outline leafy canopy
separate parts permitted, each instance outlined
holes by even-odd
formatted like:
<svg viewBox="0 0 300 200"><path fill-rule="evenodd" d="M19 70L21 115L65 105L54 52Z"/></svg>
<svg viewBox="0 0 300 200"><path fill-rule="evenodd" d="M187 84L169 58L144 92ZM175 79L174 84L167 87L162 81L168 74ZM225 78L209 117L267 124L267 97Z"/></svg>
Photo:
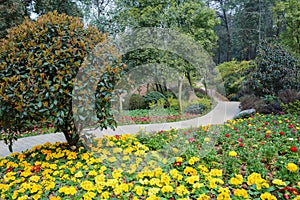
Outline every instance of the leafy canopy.
<svg viewBox="0 0 300 200"><path fill-rule="evenodd" d="M57 131L63 132L70 145L75 145L78 143L81 130L76 127L74 123L72 107L72 93L74 86L75 78L80 68L91 67L94 63L88 62L90 57L91 60L97 60L97 51L103 51L104 44L107 44L106 36L93 27L84 28L84 25L79 18L69 16L55 12L51 12L38 18L36 22L26 19L20 26L10 29L6 38L0 40L1 49L0 54L0 127L3 127L6 132L14 132L23 130L28 122L33 123L52 123L57 129ZM109 53L112 61L117 62L104 63L101 67L103 71L98 84L97 116L101 119L100 126L104 128L115 123L109 112L110 99L114 84L118 78L123 66L119 65L117 54L114 52L113 47L109 47ZM12 144L12 140L16 139L12 133L6 142ZM86 57L87 64L83 65Z"/></svg>

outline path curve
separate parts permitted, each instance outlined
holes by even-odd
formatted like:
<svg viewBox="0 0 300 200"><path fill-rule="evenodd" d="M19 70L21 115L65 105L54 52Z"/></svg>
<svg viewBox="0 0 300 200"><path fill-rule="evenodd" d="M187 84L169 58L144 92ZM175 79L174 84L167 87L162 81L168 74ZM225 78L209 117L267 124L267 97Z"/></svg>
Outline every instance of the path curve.
<svg viewBox="0 0 300 200"><path fill-rule="evenodd" d="M137 132L143 127L147 131L151 132L152 131L169 130L173 128L184 128L197 127L202 125L215 124L222 124L228 120L232 119L239 111L239 102L232 102L224 101L223 102L224 98L221 99L218 93L213 90L209 90L209 94L217 103L215 107L207 114L203 116L196 118L179 122L175 122L159 124L138 124L122 126L117 127L115 131L111 129L101 131L98 129L93 131L96 137L100 137L104 134L105 135L128 134L126 133L132 134ZM48 134L21 138L16 141L13 146L13 152L21 152L30 149L35 146L43 144L47 142L53 143L58 142L66 142L65 138L63 133L51 133L53 134ZM0 141L0 157L4 157L10 155L8 148L4 143L4 141Z"/></svg>

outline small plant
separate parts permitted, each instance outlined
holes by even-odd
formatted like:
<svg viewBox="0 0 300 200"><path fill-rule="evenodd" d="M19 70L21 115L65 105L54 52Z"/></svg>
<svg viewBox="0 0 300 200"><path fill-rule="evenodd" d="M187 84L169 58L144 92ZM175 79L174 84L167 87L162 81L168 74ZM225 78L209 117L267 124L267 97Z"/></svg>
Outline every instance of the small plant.
<svg viewBox="0 0 300 200"><path fill-rule="evenodd" d="M207 108L205 105L201 104L193 104L189 106L184 109L184 113L195 114L202 114Z"/></svg>
<svg viewBox="0 0 300 200"><path fill-rule="evenodd" d="M162 93L155 91L153 91L148 93L144 96L144 100L145 102L149 107L150 103L157 103L160 99L164 99L167 100L167 99Z"/></svg>
<svg viewBox="0 0 300 200"><path fill-rule="evenodd" d="M285 104L281 104L281 108L282 107L284 112L292 114L299 114L300 112L300 100L296 100L296 101Z"/></svg>
<svg viewBox="0 0 300 200"><path fill-rule="evenodd" d="M287 104L291 102L295 102L296 100L300 100L300 94L297 90L293 89L285 89L287 90L283 90L279 91L278 96L278 97L282 103Z"/></svg>
<svg viewBox="0 0 300 200"><path fill-rule="evenodd" d="M133 94L130 96L129 103L129 110L144 109L146 106L144 99L141 95L137 94Z"/></svg>
<svg viewBox="0 0 300 200"><path fill-rule="evenodd" d="M241 110L254 109L258 111L258 110L262 110L263 104L264 106L264 101L260 98L254 95L247 95L243 97L242 97L240 101L240 106Z"/></svg>

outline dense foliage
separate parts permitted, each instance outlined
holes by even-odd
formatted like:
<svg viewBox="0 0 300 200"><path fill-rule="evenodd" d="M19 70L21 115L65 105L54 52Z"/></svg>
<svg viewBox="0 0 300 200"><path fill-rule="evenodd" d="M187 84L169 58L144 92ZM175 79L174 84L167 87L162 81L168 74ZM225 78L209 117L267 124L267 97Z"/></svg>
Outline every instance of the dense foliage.
<svg viewBox="0 0 300 200"><path fill-rule="evenodd" d="M225 62L217 66L217 68L221 75L225 90L226 96L229 100L236 100L240 97L238 93L242 90L243 83L247 77L245 76L246 72L254 68L254 63L251 61L243 61L241 62L234 60L235 61Z"/></svg>
<svg viewBox="0 0 300 200"><path fill-rule="evenodd" d="M256 65L255 70L251 71L248 79L246 85L249 89L251 91L258 96L271 95L277 95L278 91L285 89L298 89L299 83L299 79L297 72L297 63L295 59L290 54L286 49L277 44L267 44L265 43L259 48L257 56L255 60Z"/></svg>
<svg viewBox="0 0 300 200"><path fill-rule="evenodd" d="M55 12L51 12L46 15L39 17L37 21L33 21L26 19L20 26L10 29L8 36L0 41L1 50L0 53L0 125L10 137L4 141L8 143L11 151L12 143L16 133L25 129L28 122L33 123L43 123L52 124L58 131L63 132L70 145L77 145L80 132L74 124L72 108L72 93L76 75L80 68L90 67L88 64L83 65L84 60L87 55L94 60L97 58L96 54L99 49L94 48L101 42L100 51L107 41L104 35L92 27L84 28L84 24L79 19ZM104 127L115 124L109 112L109 108L112 89L122 69L118 64L110 66L106 63L99 63L102 64L103 73L99 79L98 88L99 97L97 102L98 116L101 120L101 126ZM110 54L112 58L116 58L111 50ZM90 62L91 66L94 64Z"/></svg>

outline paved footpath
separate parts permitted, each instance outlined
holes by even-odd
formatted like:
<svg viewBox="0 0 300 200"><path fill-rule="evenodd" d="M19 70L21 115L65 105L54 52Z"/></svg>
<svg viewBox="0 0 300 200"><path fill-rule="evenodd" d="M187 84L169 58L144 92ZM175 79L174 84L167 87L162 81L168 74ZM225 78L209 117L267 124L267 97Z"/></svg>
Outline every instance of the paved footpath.
<svg viewBox="0 0 300 200"><path fill-rule="evenodd" d="M212 92L211 96L216 100L216 106L209 113L201 117L196 118L188 120L178 122L155 124L145 124L120 126L114 131L110 129L102 131L98 129L93 131L96 137L100 137L104 135L109 135L133 134L138 132L142 127L146 131L153 132L151 131L169 130L173 128L184 128L197 127L202 125L215 124L222 124L226 121L233 118L239 111L239 102L234 102L222 101ZM53 134L48 134L21 138L16 141L13 146L13 152L21 152L30 149L34 146L43 144L47 142L53 143L58 142L66 142L64 135L61 133L51 133ZM0 157L4 157L10 155L8 148L3 141L0 141Z"/></svg>

